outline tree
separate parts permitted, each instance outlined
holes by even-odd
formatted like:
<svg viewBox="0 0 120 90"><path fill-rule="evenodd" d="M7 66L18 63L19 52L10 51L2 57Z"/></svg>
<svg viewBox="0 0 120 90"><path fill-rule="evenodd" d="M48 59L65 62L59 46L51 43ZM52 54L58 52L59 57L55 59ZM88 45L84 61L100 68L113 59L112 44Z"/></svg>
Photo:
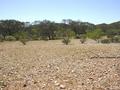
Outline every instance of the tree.
<svg viewBox="0 0 120 90"><path fill-rule="evenodd" d="M49 40L53 40L55 38L56 24L53 22L47 21L49 20L45 20L43 21L39 24L40 34L41 37L45 37L49 39Z"/></svg>
<svg viewBox="0 0 120 90"><path fill-rule="evenodd" d="M97 40L103 33L103 31L105 35L112 39L115 35L116 36L120 35L120 20L119 22L115 22L110 24L104 24L95 25L91 23L79 21L77 21L69 19L64 19L63 22L59 23L58 23L51 21L47 20L39 21L39 20L32 22L34 23L26 22L22 22L15 20L0 20L0 35L2 35L3 39L4 40L6 36L11 36L16 37L17 40L19 40L18 36L17 38L17 34L19 34L19 32L23 32L27 33L27 35L31 40L35 40L39 38L49 40L59 39L65 37L67 37L72 38L70 37L80 38L81 35L85 34L90 38ZM97 29L99 28L100 30L96 30L97 27ZM82 40L84 41L83 38Z"/></svg>
<svg viewBox="0 0 120 90"><path fill-rule="evenodd" d="M1 33L4 37L7 36L11 36L18 32L22 30L24 30L24 26L25 26L23 22L18 21L14 20L1 20L0 23L0 35Z"/></svg>

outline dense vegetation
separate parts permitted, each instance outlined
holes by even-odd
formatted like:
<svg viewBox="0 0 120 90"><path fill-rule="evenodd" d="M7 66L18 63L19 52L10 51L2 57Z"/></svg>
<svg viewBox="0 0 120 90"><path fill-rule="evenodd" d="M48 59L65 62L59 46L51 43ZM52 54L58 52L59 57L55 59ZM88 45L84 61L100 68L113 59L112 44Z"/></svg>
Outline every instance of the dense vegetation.
<svg viewBox="0 0 120 90"><path fill-rule="evenodd" d="M65 19L61 22L63 23L57 23L52 21L46 20L40 21L36 21L32 23L28 22L22 22L15 20L0 20L0 41L4 41L5 40L10 41L15 40L19 40L23 42L25 44L26 41L31 40L53 40L58 39L73 38L77 38L77 39L81 38L82 43L84 42L87 37L95 40L99 41L99 40L102 36L106 36L107 38L107 39L102 41L104 42L108 42L108 40L107 40L108 38L111 42L120 42L120 22L117 22L109 24L103 24L95 25L91 23L78 21L74 21L70 19Z"/></svg>

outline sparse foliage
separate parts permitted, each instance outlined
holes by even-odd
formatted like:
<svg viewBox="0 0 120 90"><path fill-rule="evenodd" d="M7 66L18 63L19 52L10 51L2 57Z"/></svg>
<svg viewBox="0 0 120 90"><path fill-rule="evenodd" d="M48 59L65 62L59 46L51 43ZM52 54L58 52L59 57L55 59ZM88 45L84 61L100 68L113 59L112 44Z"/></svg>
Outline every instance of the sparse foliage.
<svg viewBox="0 0 120 90"><path fill-rule="evenodd" d="M82 44L85 43L86 39L86 35L84 34L80 36L80 41Z"/></svg>
<svg viewBox="0 0 120 90"><path fill-rule="evenodd" d="M120 36L114 36L112 39L113 43L120 43Z"/></svg>
<svg viewBox="0 0 120 90"><path fill-rule="evenodd" d="M12 36L16 38L16 40L20 40L22 35L20 35L20 32L26 33L28 34L24 36L30 37L26 39L30 40L38 40L40 39L45 40L49 40L62 39L64 37L75 38L81 39L80 40L82 44L83 43L85 42L85 38L80 38L80 36L84 34L89 38L93 39L97 41L104 35L108 36L108 38L111 38L112 42L119 42L115 36L119 36L120 34L120 22L116 22L111 24L103 24L95 25L91 23L86 22L76 21L69 19L64 19L62 23L57 23L53 21L46 20L40 21L36 21L31 24L30 22L22 22L15 20L0 20L0 35L3 36L3 40L2 38L0 41L4 41L6 36L7 37L10 36L9 38L13 37ZM23 37L22 38L23 40Z"/></svg>
<svg viewBox="0 0 120 90"><path fill-rule="evenodd" d="M94 40L98 41L104 34L101 29L95 29L95 30L87 32L87 34L86 34L88 38L94 39Z"/></svg>
<svg viewBox="0 0 120 90"><path fill-rule="evenodd" d="M27 43L29 39L28 34L27 32L19 32L18 35L19 40L22 44L23 42L23 45L26 45L26 41Z"/></svg>
<svg viewBox="0 0 120 90"><path fill-rule="evenodd" d="M20 42L24 45L26 45L27 41L26 39L20 39Z"/></svg>
<svg viewBox="0 0 120 90"><path fill-rule="evenodd" d="M64 37L62 41L65 45L67 45L71 42L70 41L69 37Z"/></svg>
<svg viewBox="0 0 120 90"><path fill-rule="evenodd" d="M6 36L5 39L7 41L15 41L17 39L13 36Z"/></svg>
<svg viewBox="0 0 120 90"><path fill-rule="evenodd" d="M109 39L103 39L102 38L101 43L106 44L111 43L111 40Z"/></svg>
<svg viewBox="0 0 120 90"><path fill-rule="evenodd" d="M4 39L3 35L0 35L0 42L3 42L4 40Z"/></svg>

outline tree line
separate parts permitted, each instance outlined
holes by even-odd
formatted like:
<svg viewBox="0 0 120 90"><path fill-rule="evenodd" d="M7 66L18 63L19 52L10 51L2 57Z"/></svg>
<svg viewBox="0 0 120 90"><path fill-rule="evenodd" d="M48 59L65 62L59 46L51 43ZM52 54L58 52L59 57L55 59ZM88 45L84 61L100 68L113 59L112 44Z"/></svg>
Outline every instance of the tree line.
<svg viewBox="0 0 120 90"><path fill-rule="evenodd" d="M61 23L57 23L53 21L48 20L38 21L34 21L33 23L27 22L23 22L15 20L0 20L0 36L1 40L19 40L23 39L30 40L50 40L61 39L65 37L76 38L84 38L86 36L96 40L100 38L100 36L106 36L110 38L112 38L116 36L120 36L120 22L116 22L109 24L104 24L106 23L96 25L88 22L77 21L69 19L63 19Z"/></svg>

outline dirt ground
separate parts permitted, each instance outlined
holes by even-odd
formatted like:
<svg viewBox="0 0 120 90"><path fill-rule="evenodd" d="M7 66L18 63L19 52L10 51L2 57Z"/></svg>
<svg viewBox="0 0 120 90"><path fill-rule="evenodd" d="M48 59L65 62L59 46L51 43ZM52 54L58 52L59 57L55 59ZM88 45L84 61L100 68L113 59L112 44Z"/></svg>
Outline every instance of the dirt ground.
<svg viewBox="0 0 120 90"><path fill-rule="evenodd" d="M65 45L61 43L61 41L53 40L55 41L32 41L27 43L27 45L22 45L22 43L18 42L6 42L0 43L0 90L120 90L120 44L80 44L80 40L73 40L71 44L69 45Z"/></svg>

